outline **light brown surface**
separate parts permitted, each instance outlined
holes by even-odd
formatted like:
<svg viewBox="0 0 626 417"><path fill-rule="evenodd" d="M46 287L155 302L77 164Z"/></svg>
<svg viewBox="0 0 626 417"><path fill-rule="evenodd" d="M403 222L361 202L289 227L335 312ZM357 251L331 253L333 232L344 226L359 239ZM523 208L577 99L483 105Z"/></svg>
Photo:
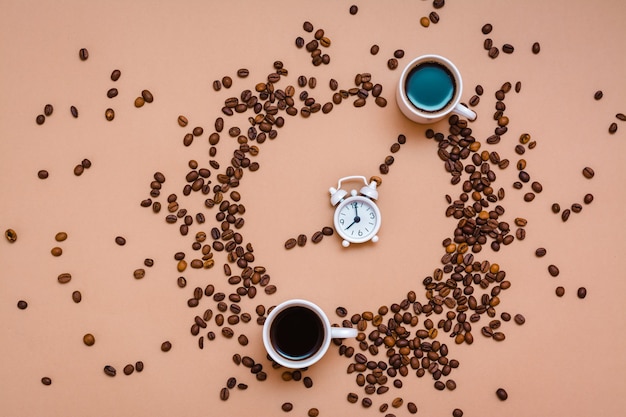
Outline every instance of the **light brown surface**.
<svg viewBox="0 0 626 417"><path fill-rule="evenodd" d="M0 414L4 416L129 416L280 415L283 401L295 404L291 415L304 416L310 407L319 407L321 416L380 415L377 407L399 395L417 404L423 416L449 416L457 406L468 416L622 416L626 407L626 315L623 301L626 288L621 259L626 248L624 229L626 127L614 114L626 111L626 30L624 1L450 1L439 11L440 23L423 29L417 21L432 10L431 1L360 2L357 16L348 14L349 2L85 1L4 1L0 2L0 229L14 228L20 237L16 243L0 242L0 316L3 322L0 346ZM459 187L451 186L433 141L424 138L425 128L405 120L395 105L393 90L401 69L390 71L385 63L399 47L406 51L400 66L419 54L436 53L449 57L464 75L466 103L478 83L486 88L471 127L481 143L493 132L494 93L504 81L523 82L521 93L506 95L509 131L498 146L482 146L512 160L512 166L498 173L497 185L507 190L505 219L528 218L527 237L495 253L486 248L475 258L499 263L513 286L502 294L498 312L524 313L527 324L503 323L507 339L500 344L479 335L487 316L474 326L475 344L458 346L442 332L438 337L462 365L449 376L459 385L455 391L437 392L430 377L403 377L404 387L377 397L369 411L346 401L347 392L365 393L345 371L350 361L338 355L336 347L307 373L315 381L312 388L282 380L265 359L259 326L254 322L233 326L251 339L246 348L219 336L201 351L188 331L197 313L216 304L204 298L196 311L185 305L195 287L213 283L223 292L232 292L221 269L226 257L218 253L215 269L185 271L189 286L179 289L174 252L183 251L193 257L190 246L198 225L186 236L138 203L147 196L154 171L167 176L162 198L175 191L191 213L207 212L206 231L214 225L214 211L204 210L202 195L181 196L189 158L207 166L207 138L225 100L265 79L275 60L282 60L290 73L279 86L296 85L298 75L317 76L318 86L309 92L322 104L330 99L329 78L338 79L341 88L351 88L356 73L370 72L390 104L380 109L370 97L365 108L355 109L349 99L328 114L288 117L277 138L260 146L260 171L245 174L238 190L247 209L241 234L255 246L256 264L265 266L279 292L241 302L253 316L256 304L270 306L290 297L305 297L321 305L336 323L335 307L344 306L353 314L401 301L411 289L424 301L423 279L441 266L442 240L452 234L456 221L445 217L445 193L457 199ZM283 247L286 239L333 224L327 191L342 175L375 175L399 133L408 137L378 192L383 221L379 243L343 249L337 236L287 252ZM523 192L514 190L517 137L528 131L538 146L524 155L532 178L541 181L545 190L531 203L522 202ZM329 66L312 67L308 54L293 45L307 19L332 39ZM483 49L482 24L492 22L494 44L512 43L516 52L491 60ZM223 166L229 163L234 141L225 132L230 126L248 127L247 114L228 118L217 156ZM596 200L565 223L549 210L553 201L567 207L588 193ZM263 383L230 360L235 352L262 361L269 378ZM247 391L232 390L229 401L219 401L219 391L231 376L250 385ZM132 103L144 87L152 91L156 101L137 110ZM60 258L49 255L58 231L69 233ZM205 133L186 149L181 138L194 126L203 126ZM213 91L210 83L227 74L235 79L231 90ZM147 256L156 261L141 281L131 275ZM121 368L140 359L146 364L143 373L124 376ZM56 109L42 127L34 122L47 102ZM78 178L71 171L85 157L94 165ZM73 281L63 286L55 279L60 272L71 272ZM510 398L503 403L494 396L498 386L507 389ZM101 371L107 363L116 367L119 375L111 379ZM97 342L90 348L82 343L84 333L94 333ZM561 272L556 279L547 273L548 264L557 264ZM579 300L575 294L580 285L589 289L587 299ZM191 121L185 130L175 123L180 113ZM116 109L114 122L103 119L107 106ZM590 181L580 174L587 165L597 173ZM80 305L70 300L74 289L84 294ZM77 59L82 46L91 52L87 62ZM115 85L120 96L108 100L105 92ZM115 67L123 72L117 83L108 78ZM236 69L250 68L249 78L238 79ZM616 135L606 133L613 120L620 124ZM159 351L165 339L174 345L169 353ZM567 289L563 299L554 295L557 284ZM534 41L542 43L540 55L529 51ZM545 258L534 257L536 247L549 250ZM36 178L40 168L51 172L47 180ZM382 48L376 57L368 52L374 42ZM79 119L69 116L70 105L78 106ZM25 311L15 307L20 298L30 303ZM113 241L120 234L128 240L122 248ZM595 90L604 90L602 101L593 100ZM44 375L52 378L52 386L41 385ZM431 127L446 132L445 120ZM408 416L405 405L393 413Z"/></svg>

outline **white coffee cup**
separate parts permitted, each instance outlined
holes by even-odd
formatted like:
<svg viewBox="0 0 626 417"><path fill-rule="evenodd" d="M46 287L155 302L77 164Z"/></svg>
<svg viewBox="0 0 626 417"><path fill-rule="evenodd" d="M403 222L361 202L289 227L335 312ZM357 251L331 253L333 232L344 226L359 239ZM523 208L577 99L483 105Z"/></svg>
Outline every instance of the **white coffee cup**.
<svg viewBox="0 0 626 417"><path fill-rule="evenodd" d="M425 124L436 122L453 113L471 120L476 120L476 113L460 103L463 88L461 74L455 65L448 59L438 55L431 54L421 56L412 60L402 71L396 92L396 101L403 114L412 121Z"/></svg>
<svg viewBox="0 0 626 417"><path fill-rule="evenodd" d="M294 369L300 369L305 368L319 361L329 349L332 339L337 338L351 338L356 337L358 333L357 329L352 328L332 327L328 318L320 307L309 301L300 299L292 299L284 302L275 307L266 318L263 329L263 343L269 355L274 361L283 366Z"/></svg>

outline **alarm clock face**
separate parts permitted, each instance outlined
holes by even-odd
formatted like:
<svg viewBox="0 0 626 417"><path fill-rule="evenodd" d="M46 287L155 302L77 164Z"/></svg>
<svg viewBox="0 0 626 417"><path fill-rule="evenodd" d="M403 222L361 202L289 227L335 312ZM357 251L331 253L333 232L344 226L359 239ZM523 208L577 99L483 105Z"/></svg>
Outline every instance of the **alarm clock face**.
<svg viewBox="0 0 626 417"><path fill-rule="evenodd" d="M368 198L360 196L356 196L348 198L340 203L337 207L335 213L334 222L335 228L340 236L350 242L357 243L363 243L373 238L379 230L381 219L380 212L376 204Z"/></svg>

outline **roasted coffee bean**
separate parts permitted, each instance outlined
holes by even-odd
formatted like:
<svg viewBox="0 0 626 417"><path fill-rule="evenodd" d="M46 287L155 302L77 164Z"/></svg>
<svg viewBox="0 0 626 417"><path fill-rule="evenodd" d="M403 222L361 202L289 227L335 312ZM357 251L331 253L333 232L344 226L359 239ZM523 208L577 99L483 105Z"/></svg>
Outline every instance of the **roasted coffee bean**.
<svg viewBox="0 0 626 417"><path fill-rule="evenodd" d="M117 96L118 95L118 91L117 88L112 88L107 91L107 97L109 98L113 98Z"/></svg>
<svg viewBox="0 0 626 417"><path fill-rule="evenodd" d="M127 364L123 369L123 373L128 376L129 375L130 375L135 371L135 367L131 364Z"/></svg>
<svg viewBox="0 0 626 417"><path fill-rule="evenodd" d="M75 166L73 172L75 176L79 176L83 174L84 171L84 167L80 164Z"/></svg>
<svg viewBox="0 0 626 417"><path fill-rule="evenodd" d="M519 325L523 325L525 322L525 317L521 314L516 314L514 317L514 321Z"/></svg>
<svg viewBox="0 0 626 417"><path fill-rule="evenodd" d="M412 414L416 414L418 410L418 408L416 404L412 402L408 402L407 404L407 408L410 413Z"/></svg>
<svg viewBox="0 0 626 417"><path fill-rule="evenodd" d="M26 309L28 307L28 303L27 302L23 300L19 300L17 304L17 307L22 310Z"/></svg>
<svg viewBox="0 0 626 417"><path fill-rule="evenodd" d="M595 174L593 169L589 167L585 167L582 171L582 173L584 177L589 179L593 178Z"/></svg>
<svg viewBox="0 0 626 417"><path fill-rule="evenodd" d="M118 69L116 69L112 71L111 76L110 75L111 80L115 82L115 81L119 80L119 79L121 75L121 71Z"/></svg>
<svg viewBox="0 0 626 417"><path fill-rule="evenodd" d="M81 48L79 51L79 58L84 61L88 59L89 55L88 50L85 48Z"/></svg>
<svg viewBox="0 0 626 417"><path fill-rule="evenodd" d="M534 182L531 184L531 188L532 188L534 192L539 193L541 193L543 189L542 184L541 184L538 182Z"/></svg>
<svg viewBox="0 0 626 417"><path fill-rule="evenodd" d="M57 279L59 283L64 284L68 283L71 281L72 277L70 273L62 273L58 275Z"/></svg>
<svg viewBox="0 0 626 417"><path fill-rule="evenodd" d="M501 400L503 401L507 399L508 398L508 394L505 389L501 388L498 388L496 392L497 397Z"/></svg>
<svg viewBox="0 0 626 417"><path fill-rule="evenodd" d="M534 54L538 54L539 53L541 48L540 47L540 43L538 42L534 42L532 46L532 51Z"/></svg>
<svg viewBox="0 0 626 417"><path fill-rule="evenodd" d="M617 133L616 132L618 128L617 124L613 122L609 126L608 132L611 134Z"/></svg>
<svg viewBox="0 0 626 417"><path fill-rule="evenodd" d="M297 244L297 240L295 238L291 238L287 240L284 245L286 249L290 249L294 248Z"/></svg>
<svg viewBox="0 0 626 417"><path fill-rule="evenodd" d="M395 58L390 58L387 63L387 67L391 70L393 70L397 69L398 65L398 60Z"/></svg>
<svg viewBox="0 0 626 417"><path fill-rule="evenodd" d="M53 106L50 104L46 104L44 107L44 115L47 116L51 116L53 112Z"/></svg>
<svg viewBox="0 0 626 417"><path fill-rule="evenodd" d="M107 121L111 121L114 119L115 115L115 113L113 109L109 108L105 110L105 117Z"/></svg>
<svg viewBox="0 0 626 417"><path fill-rule="evenodd" d="M82 295L80 291L77 290L72 293L72 300L76 303L80 303L82 300Z"/></svg>
<svg viewBox="0 0 626 417"><path fill-rule="evenodd" d="M229 389L226 387L225 387L220 390L220 398L223 402L224 401L228 400L229 396Z"/></svg>
<svg viewBox="0 0 626 417"><path fill-rule="evenodd" d="M140 268L134 271L133 275L135 279L141 279L145 277L145 269L141 268Z"/></svg>
<svg viewBox="0 0 626 417"><path fill-rule="evenodd" d="M70 106L70 112L73 117L76 118L78 117L78 111L76 107L74 106Z"/></svg>
<svg viewBox="0 0 626 417"><path fill-rule="evenodd" d="M564 222L568 220L571 212L570 209L566 209L562 212L561 217L562 221Z"/></svg>
<svg viewBox="0 0 626 417"><path fill-rule="evenodd" d="M286 402L281 405L282 412L283 411L288 412L292 411L293 407L293 404L289 402Z"/></svg>
<svg viewBox="0 0 626 417"><path fill-rule="evenodd" d="M49 377L43 377L41 380L42 384L48 386L52 384L52 379Z"/></svg>
<svg viewBox="0 0 626 417"><path fill-rule="evenodd" d="M432 11L429 15L429 19L433 24L437 24L439 22L440 18L438 14L434 11Z"/></svg>
<svg viewBox="0 0 626 417"><path fill-rule="evenodd" d="M222 83L223 87L228 89L229 88L232 86L232 78L228 76L224 76L221 81L222 81Z"/></svg>
<svg viewBox="0 0 626 417"><path fill-rule="evenodd" d="M560 205L557 203L553 203L551 207L552 212L556 214L560 212Z"/></svg>
<svg viewBox="0 0 626 417"><path fill-rule="evenodd" d="M114 377L116 374L116 370L113 366L107 365L104 368L104 372L107 376Z"/></svg>
<svg viewBox="0 0 626 417"><path fill-rule="evenodd" d="M42 125L45 121L45 116L42 114L41 114L36 117L36 122L38 125Z"/></svg>
<svg viewBox="0 0 626 417"><path fill-rule="evenodd" d="M14 243L17 239L18 236L15 230L11 229L7 229L5 232L5 237L10 243Z"/></svg>
<svg viewBox="0 0 626 417"><path fill-rule="evenodd" d="M316 231L312 236L311 241L315 244L316 244L322 241L324 235L323 235L321 231Z"/></svg>
<svg viewBox="0 0 626 417"><path fill-rule="evenodd" d="M533 201L535 197L535 194L531 192L527 193L525 193L524 197L524 201L529 202Z"/></svg>
<svg viewBox="0 0 626 417"><path fill-rule="evenodd" d="M514 48L512 45L508 44L504 44L502 47L502 51L505 53L510 54L514 52Z"/></svg>
<svg viewBox="0 0 626 417"><path fill-rule="evenodd" d="M555 277L559 275L560 272L557 266L551 264L548 268L548 272L549 272L551 276Z"/></svg>
<svg viewBox="0 0 626 417"><path fill-rule="evenodd" d="M56 257L57 257L61 256L63 252L61 247L53 247L51 250L51 254Z"/></svg>
<svg viewBox="0 0 626 417"><path fill-rule="evenodd" d="M364 397L361 402L361 403L364 408L368 408L372 406L373 402L372 401L369 397Z"/></svg>
<svg viewBox="0 0 626 417"><path fill-rule="evenodd" d="M578 203L573 203L571 207L571 211L574 213L579 213L581 212L583 207Z"/></svg>
<svg viewBox="0 0 626 417"><path fill-rule="evenodd" d="M161 350L164 352L168 352L171 350L172 346L171 342L167 341L166 341L161 344Z"/></svg>
<svg viewBox="0 0 626 417"><path fill-rule="evenodd" d="M115 243L120 246L124 246L126 244L126 240L125 238L121 236L117 236L115 239Z"/></svg>
<svg viewBox="0 0 626 417"><path fill-rule="evenodd" d="M310 32L309 33L313 31L314 27L312 23L308 21L305 21L303 24L303 28L306 32Z"/></svg>
<svg viewBox="0 0 626 417"><path fill-rule="evenodd" d="M179 125L179 126L183 127L187 126L188 122L188 120L185 116L181 115L179 115L177 121Z"/></svg>
<svg viewBox="0 0 626 417"><path fill-rule="evenodd" d="M318 417L319 415L319 410L316 408L310 408L307 413L307 416L310 417ZM354 7L356 7L355 5Z"/></svg>
<svg viewBox="0 0 626 417"><path fill-rule="evenodd" d="M499 54L499 50L497 47L493 46L489 49L488 56L493 59L497 57Z"/></svg>
<svg viewBox="0 0 626 417"><path fill-rule="evenodd" d="M547 251L545 248L538 248L537 250L536 248L535 255L538 257L542 257L546 255Z"/></svg>
<svg viewBox="0 0 626 417"><path fill-rule="evenodd" d="M151 103L154 101L154 97L152 93L148 90L144 89L141 93L141 97L144 101L146 103Z"/></svg>
<svg viewBox="0 0 626 417"><path fill-rule="evenodd" d="M482 30L481 28L482 33L486 35L492 32L493 27L491 24L487 23L488 24L483 25Z"/></svg>
<svg viewBox="0 0 626 417"><path fill-rule="evenodd" d="M322 228L322 232L324 236L330 236L334 234L334 229L331 227L330 227L327 226Z"/></svg>
<svg viewBox="0 0 626 417"><path fill-rule="evenodd" d="M596 100L600 100L603 96L603 92L600 90L599 90L594 93L594 99Z"/></svg>
<svg viewBox="0 0 626 417"><path fill-rule="evenodd" d="M584 196L584 200L583 200L585 204L589 204L593 201L594 197L593 194L592 194L589 193Z"/></svg>
<svg viewBox="0 0 626 417"><path fill-rule="evenodd" d="M429 18L424 16L420 18L420 24L424 27L428 27L430 24L430 20Z"/></svg>
<svg viewBox="0 0 626 417"><path fill-rule="evenodd" d="M347 396L347 398L348 402L352 403L356 403L358 400L358 395L355 393L349 393Z"/></svg>
<svg viewBox="0 0 626 417"><path fill-rule="evenodd" d="M558 286L555 290L555 292L558 297L562 297L565 293L565 291L564 287L560 286Z"/></svg>
<svg viewBox="0 0 626 417"><path fill-rule="evenodd" d="M246 78L249 74L249 70L245 68L242 68L237 71L237 73L238 77L242 78Z"/></svg>
<svg viewBox="0 0 626 417"><path fill-rule="evenodd" d="M375 44L371 46L370 51L371 54L374 55L378 54L379 50L379 46Z"/></svg>
<svg viewBox="0 0 626 417"><path fill-rule="evenodd" d="M475 95L471 97L469 101L469 105L473 107L474 106L478 105L479 101L480 101L480 97L477 95Z"/></svg>
<svg viewBox="0 0 626 417"><path fill-rule="evenodd" d="M59 232L55 234L55 241L59 242L63 242L64 241L68 238L68 234L65 232Z"/></svg>
<svg viewBox="0 0 626 417"><path fill-rule="evenodd" d="M452 415L454 417L463 417L464 412L460 409L457 408L453 410Z"/></svg>
<svg viewBox="0 0 626 417"><path fill-rule="evenodd" d="M356 15L358 11L358 6L354 5L351 5L349 9L349 13L352 15Z"/></svg>

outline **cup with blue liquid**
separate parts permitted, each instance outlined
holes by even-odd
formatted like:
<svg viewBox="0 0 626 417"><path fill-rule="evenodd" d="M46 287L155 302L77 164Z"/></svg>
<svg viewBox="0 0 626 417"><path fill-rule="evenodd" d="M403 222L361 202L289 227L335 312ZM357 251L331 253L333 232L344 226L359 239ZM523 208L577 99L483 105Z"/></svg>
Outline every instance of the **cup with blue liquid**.
<svg viewBox="0 0 626 417"><path fill-rule="evenodd" d="M437 55L423 55L412 60L405 68L401 74L396 96L398 106L404 115L412 121L426 124L436 122L453 113L472 121L476 119L476 113L460 103L462 92L462 79L459 71L451 61L444 57Z"/></svg>

